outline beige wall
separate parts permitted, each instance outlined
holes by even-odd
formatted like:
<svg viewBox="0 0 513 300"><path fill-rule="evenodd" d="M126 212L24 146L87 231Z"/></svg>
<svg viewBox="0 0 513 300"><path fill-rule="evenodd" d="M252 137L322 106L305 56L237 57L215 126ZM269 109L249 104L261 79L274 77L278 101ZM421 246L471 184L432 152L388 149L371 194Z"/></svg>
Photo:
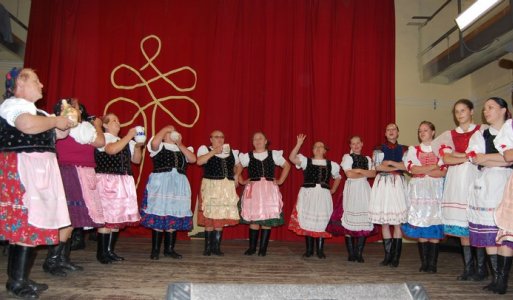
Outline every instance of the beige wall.
<svg viewBox="0 0 513 300"><path fill-rule="evenodd" d="M475 122L480 124L482 104L487 97L494 96L500 96L511 102L510 94L513 77L512 71L499 68L496 61L457 81L447 85L426 83L421 84L417 57L419 41L419 31L417 26L405 25L411 21L411 16L425 15L426 11L434 12L433 8L426 8L426 1L416 0L395 0L396 10L396 120L401 130L400 142L404 144L412 144L417 143L416 131L419 123L423 120L428 120L434 123L437 128L437 133L453 128L454 124L451 113L453 103L459 98L467 98L473 101L476 106ZM504 57L512 59L513 55L510 53ZM432 1L432 5L439 5L438 1Z"/></svg>

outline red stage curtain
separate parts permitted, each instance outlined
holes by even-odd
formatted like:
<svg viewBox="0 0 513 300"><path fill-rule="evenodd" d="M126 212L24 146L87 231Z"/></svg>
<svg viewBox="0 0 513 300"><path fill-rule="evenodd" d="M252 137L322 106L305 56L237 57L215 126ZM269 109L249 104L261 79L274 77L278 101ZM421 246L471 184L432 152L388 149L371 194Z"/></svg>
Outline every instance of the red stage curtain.
<svg viewBox="0 0 513 300"><path fill-rule="evenodd" d="M349 151L348 138L355 133L362 136L366 153L383 140L385 124L394 121L394 86L395 24L393 0L182 0L173 1L103 0L64 1L56 0L39 0L32 3L25 61L25 66L36 69L45 88L45 97L38 105L49 111L59 98L74 96L79 98L92 114L103 115L106 104L119 97L126 100L112 104L109 111L117 113L123 123L129 123L139 107L149 104L131 125L146 125L150 134L166 125L174 124L184 137L184 143L197 149L200 145L208 143L210 131L217 129L224 131L227 143L244 152L251 150L251 134L259 129L266 133L273 149L283 149L286 159L295 143L297 133L306 133L309 137L300 152L310 156L313 142L322 139L330 148L328 158L340 163L342 155ZM285 215L287 223L302 180L302 173L294 167L282 188ZM188 172L195 198L199 189L202 169L191 165ZM285 225L272 233L272 240L299 240ZM225 238L247 238L247 226L240 225L226 229ZM141 195L151 167L151 161L146 153L138 190ZM175 115L175 120L151 99L172 98L159 103ZM145 80L147 84L131 89L116 88L112 82L124 86L137 85ZM110 75L116 67L123 64L133 67L142 77L125 67ZM156 76L173 70L177 71L167 76L168 82ZM141 48L141 41L152 34L160 40L160 53L158 39L149 37ZM192 103L199 105L199 112Z"/></svg>

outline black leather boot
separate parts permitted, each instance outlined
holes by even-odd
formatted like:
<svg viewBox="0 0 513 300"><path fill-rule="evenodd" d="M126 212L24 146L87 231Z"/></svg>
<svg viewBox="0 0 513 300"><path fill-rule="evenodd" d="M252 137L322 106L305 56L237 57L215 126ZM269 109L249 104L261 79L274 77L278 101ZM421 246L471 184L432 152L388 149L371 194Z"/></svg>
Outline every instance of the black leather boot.
<svg viewBox="0 0 513 300"><path fill-rule="evenodd" d="M305 236L306 247L306 251L303 255L303 257L307 257L307 258L312 256L314 251L314 238L310 236Z"/></svg>
<svg viewBox="0 0 513 300"><path fill-rule="evenodd" d="M259 248L258 255L259 256L266 256L267 250L268 245L271 232L271 229L262 229L262 231Z"/></svg>
<svg viewBox="0 0 513 300"><path fill-rule="evenodd" d="M362 263L364 262L363 255L363 251L366 241L366 237L359 237L355 240L357 241L355 247L355 258L358 263Z"/></svg>
<svg viewBox="0 0 513 300"><path fill-rule="evenodd" d="M164 256L169 257L176 259L181 259L183 255L181 255L174 250L175 246L177 233L176 231L170 232L165 231L167 232L164 232Z"/></svg>
<svg viewBox="0 0 513 300"><path fill-rule="evenodd" d="M65 242L61 242L59 243L64 244L63 249L60 253L59 265L62 269L70 271L83 271L83 267L76 265L70 261L71 241L71 239L69 239Z"/></svg>
<svg viewBox="0 0 513 300"><path fill-rule="evenodd" d="M345 236L345 243L348 255L347 261L356 261L355 250L355 246L353 242L353 238L349 236Z"/></svg>
<svg viewBox="0 0 513 300"><path fill-rule="evenodd" d="M472 250L470 246L462 246L462 250L464 263L464 269L463 273L459 276L458 275L457 280L464 281L471 280L474 274L474 262L472 252Z"/></svg>
<svg viewBox="0 0 513 300"><path fill-rule="evenodd" d="M419 272L427 272L428 268L428 261L430 257L430 251L429 253L430 247L430 243L426 242L417 242L419 254L421 261L421 267L419 268Z"/></svg>
<svg viewBox="0 0 513 300"><path fill-rule="evenodd" d="M257 242L258 240L259 231L258 229L256 230L250 228L249 231L249 248L245 251L244 255L252 255L256 253Z"/></svg>
<svg viewBox="0 0 513 300"><path fill-rule="evenodd" d="M109 236L109 241L107 249L108 249L108 253L107 254L109 258L113 261L121 261L125 260L124 257L119 256L114 252L117 241L118 240L119 232L111 232Z"/></svg>
<svg viewBox="0 0 513 300"><path fill-rule="evenodd" d="M482 281L488 277L489 271L488 273L488 268L486 258L487 257L486 250L484 247L475 247L476 259L476 271L472 279L474 281Z"/></svg>
<svg viewBox="0 0 513 300"><path fill-rule="evenodd" d="M326 255L324 253L324 238L320 237L318 239L317 237L315 241L316 243L316 247L317 257L320 259L325 259L326 257Z"/></svg>
<svg viewBox="0 0 513 300"><path fill-rule="evenodd" d="M112 260L109 258L108 253L108 246L110 237L110 233L97 233L97 254L96 256L98 261L103 264L107 264L112 263Z"/></svg>
<svg viewBox="0 0 513 300"><path fill-rule="evenodd" d="M150 259L155 260L159 260L159 257L161 246L163 234L161 231L152 230L152 248L150 256Z"/></svg>
<svg viewBox="0 0 513 300"><path fill-rule="evenodd" d="M30 280L28 278L30 271L34 256L35 248L18 245L14 245L10 250L9 256L10 268L8 266L8 280L6 284L6 288L9 293L14 295L17 297L25 299L38 299L39 295L30 284Z"/></svg>
<svg viewBox="0 0 513 300"><path fill-rule="evenodd" d="M48 289L48 285L43 283L38 283L32 280L28 279L28 283L29 285L34 291L39 293ZM13 260L15 255L9 255L8 257L7 274L9 275L12 271ZM37 251L32 251L32 255L28 258L30 259L29 264L29 268L31 269L34 263L36 256ZM9 253L16 253L15 247L14 243L13 245L8 245L9 250L8 248ZM6 286L9 291L10 282L9 284L9 280L6 285Z"/></svg>
<svg viewBox="0 0 513 300"><path fill-rule="evenodd" d="M71 240L71 249L72 251L76 250L85 249L85 233L83 229L84 228L74 228L72 233Z"/></svg>
<svg viewBox="0 0 513 300"><path fill-rule="evenodd" d="M42 267L45 272L55 276L64 277L68 275L60 265L60 261L62 253L64 249L65 243L61 242L57 245L52 245L48 246L48 253L44 263L43 263Z"/></svg>
<svg viewBox="0 0 513 300"><path fill-rule="evenodd" d="M214 230L213 232L212 253L213 254L217 256L224 256L224 254L220 249L222 238L223 231Z"/></svg>
<svg viewBox="0 0 513 300"><path fill-rule="evenodd" d="M210 256L212 252L212 243L213 237L212 239L213 231L206 231L204 232L205 236L205 246L203 254L205 256Z"/></svg>
<svg viewBox="0 0 513 300"><path fill-rule="evenodd" d="M498 255L497 259L498 267L498 271L497 282L493 293L504 294L507 292L508 281L513 259L513 257L507 257L499 255Z"/></svg>
<svg viewBox="0 0 513 300"><path fill-rule="evenodd" d="M498 272L498 263L497 258L498 260L498 255L496 254L492 254L494 255L488 255L492 272L492 279L491 283L483 287L483 290L493 291L495 288L497 280Z"/></svg>
<svg viewBox="0 0 513 300"><path fill-rule="evenodd" d="M429 247L428 263L428 267L426 272L431 273L436 273L437 271L437 263L439 252L439 243L428 243Z"/></svg>
<svg viewBox="0 0 513 300"><path fill-rule="evenodd" d="M389 265L391 261L392 239L383 239L383 245L385 254L384 259L380 264L380 265L385 266Z"/></svg>
<svg viewBox="0 0 513 300"><path fill-rule="evenodd" d="M402 238L395 238L393 239L392 254L392 259L389 265L392 267L398 267L401 255L402 247Z"/></svg>

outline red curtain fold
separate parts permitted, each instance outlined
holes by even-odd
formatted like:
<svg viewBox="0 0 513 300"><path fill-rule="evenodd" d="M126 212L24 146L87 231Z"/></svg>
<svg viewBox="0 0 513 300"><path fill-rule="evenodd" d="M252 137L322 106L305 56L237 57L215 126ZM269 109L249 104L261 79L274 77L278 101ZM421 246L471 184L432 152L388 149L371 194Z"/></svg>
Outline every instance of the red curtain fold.
<svg viewBox="0 0 513 300"><path fill-rule="evenodd" d="M394 83L395 25L393 0L279 0L214 0L138 1L134 0L86 1L39 0L32 2L25 61L25 66L36 69L45 88L45 95L38 105L48 111L59 98L74 96L79 98L93 115L103 115L106 104L115 98L130 99L136 104L125 101L112 104L109 109L120 117L121 122L129 123L139 106L149 105L128 127L145 124L150 134L171 123L183 134L185 144L195 148L208 143L210 132L218 128L225 133L227 143L244 152L251 150L251 134L262 129L267 135L272 149L283 150L287 159L299 132L309 135L300 153L310 155L313 142L320 139L330 146L329 159L340 163L343 154L349 152L348 138L357 133L364 141L366 154L383 139L385 125L395 119ZM123 64L133 67L146 82L146 86L129 89L116 88L111 81L112 70ZM282 188L285 217L287 224L302 180L301 172L293 168ZM113 74L115 84L132 85L143 82L135 73L124 67ZM198 193L202 171L200 167L192 166L187 170L195 198ZM285 225L273 231L271 238L281 240L300 240ZM247 225L226 228L225 238L247 238ZM151 161L146 152L138 191L141 197L147 177L151 170ZM174 114L178 120L172 118L151 99L177 98L159 103ZM157 76L185 66L192 68L178 71L166 77L179 89ZM199 119L191 128L182 126L177 122L192 124L198 113L191 99L199 106ZM152 34L160 39L160 53L156 56L159 44L155 38L147 39L141 51L141 41ZM152 61L150 66L144 52ZM154 118L156 129L150 125ZM142 229L131 232L143 233Z"/></svg>

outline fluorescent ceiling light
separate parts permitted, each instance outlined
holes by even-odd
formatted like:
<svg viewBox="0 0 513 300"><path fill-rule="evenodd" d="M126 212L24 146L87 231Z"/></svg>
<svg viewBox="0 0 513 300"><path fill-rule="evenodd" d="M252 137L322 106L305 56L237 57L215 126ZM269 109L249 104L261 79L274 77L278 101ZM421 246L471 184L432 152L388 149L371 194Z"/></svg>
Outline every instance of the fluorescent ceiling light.
<svg viewBox="0 0 513 300"><path fill-rule="evenodd" d="M478 0L473 4L456 18L455 20L460 30L463 31L467 28L473 23L485 14L490 10L497 4L503 0Z"/></svg>

